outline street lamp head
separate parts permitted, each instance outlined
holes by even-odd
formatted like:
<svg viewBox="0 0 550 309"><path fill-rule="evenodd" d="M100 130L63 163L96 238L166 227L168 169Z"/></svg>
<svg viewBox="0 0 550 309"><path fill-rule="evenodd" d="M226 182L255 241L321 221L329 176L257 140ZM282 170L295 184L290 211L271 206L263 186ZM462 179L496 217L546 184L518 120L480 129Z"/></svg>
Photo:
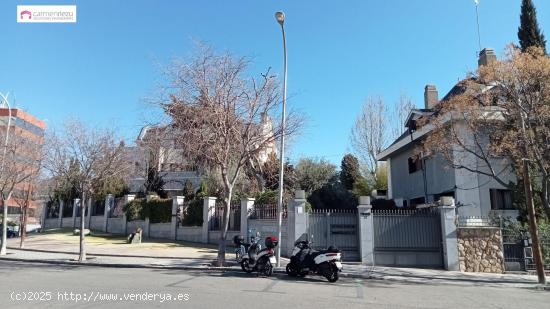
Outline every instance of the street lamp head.
<svg viewBox="0 0 550 309"><path fill-rule="evenodd" d="M275 15L276 19L281 26L283 25L285 20L285 16L284 12L280 11L276 12Z"/></svg>

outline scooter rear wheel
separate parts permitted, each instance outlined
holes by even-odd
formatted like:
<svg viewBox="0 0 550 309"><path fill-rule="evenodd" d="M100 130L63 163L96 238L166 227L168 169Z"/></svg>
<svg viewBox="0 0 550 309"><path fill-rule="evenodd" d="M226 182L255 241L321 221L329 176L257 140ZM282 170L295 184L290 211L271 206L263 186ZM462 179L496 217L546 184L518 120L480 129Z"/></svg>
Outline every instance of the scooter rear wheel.
<svg viewBox="0 0 550 309"><path fill-rule="evenodd" d="M246 273L250 273L254 270L250 267L248 260L246 259L241 262L241 266L242 270L246 272Z"/></svg>
<svg viewBox="0 0 550 309"><path fill-rule="evenodd" d="M327 280L332 283L333 283L339 280L338 270L334 268L331 268L327 270L324 275Z"/></svg>
<svg viewBox="0 0 550 309"><path fill-rule="evenodd" d="M290 276L294 277L298 276L298 272L296 271L292 265L292 263L291 265L290 263L286 265L286 273Z"/></svg>

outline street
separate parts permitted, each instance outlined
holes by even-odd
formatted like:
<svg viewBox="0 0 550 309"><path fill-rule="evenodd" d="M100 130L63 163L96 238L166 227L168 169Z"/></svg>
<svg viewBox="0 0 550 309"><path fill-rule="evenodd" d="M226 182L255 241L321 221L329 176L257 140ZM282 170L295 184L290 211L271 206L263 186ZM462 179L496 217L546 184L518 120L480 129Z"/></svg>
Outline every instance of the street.
<svg viewBox="0 0 550 309"><path fill-rule="evenodd" d="M388 280L343 278L335 284L330 284L321 277L308 277L304 279L291 278L280 274L267 279L235 271L227 272L171 270L132 268L115 268L38 264L7 261L0 261L1 287L0 297L2 308L66 308L70 307L85 308L177 308L236 308L251 307L274 308L332 308L336 306L344 308L548 308L550 292L532 288L502 287L487 287L482 284L460 285L409 283Z"/></svg>

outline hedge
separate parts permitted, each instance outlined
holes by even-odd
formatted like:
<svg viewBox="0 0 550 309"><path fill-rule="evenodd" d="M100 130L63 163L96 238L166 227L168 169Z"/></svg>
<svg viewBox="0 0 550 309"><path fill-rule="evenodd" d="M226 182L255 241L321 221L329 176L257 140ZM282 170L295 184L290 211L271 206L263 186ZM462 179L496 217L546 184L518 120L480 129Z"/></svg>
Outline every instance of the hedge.
<svg viewBox="0 0 550 309"><path fill-rule="evenodd" d="M164 223L171 222L172 210L172 199L153 199L147 202L145 199L134 199L128 203L122 208L125 213L128 221L143 220L148 217L150 219L150 223Z"/></svg>

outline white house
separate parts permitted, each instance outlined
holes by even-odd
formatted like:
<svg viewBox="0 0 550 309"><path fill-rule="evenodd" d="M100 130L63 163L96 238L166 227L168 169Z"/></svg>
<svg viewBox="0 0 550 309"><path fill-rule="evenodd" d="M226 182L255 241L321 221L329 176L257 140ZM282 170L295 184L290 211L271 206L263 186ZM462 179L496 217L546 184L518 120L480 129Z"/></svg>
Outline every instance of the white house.
<svg viewBox="0 0 550 309"><path fill-rule="evenodd" d="M416 126L417 120L432 117L437 104L465 91L466 84L462 81L456 84L443 99L439 102L437 88L432 85L425 86L425 108L412 110L406 122L406 131L389 146L378 155L377 160L387 162L388 172L388 198L394 199L399 207L412 207L436 201L443 196L451 196L455 198L460 216L483 216L498 215L515 218L518 214L512 203L512 192L491 177L463 169L453 169L447 160L440 155L434 155L430 156L418 155L418 149L422 141L433 129L432 125ZM490 164L497 167L499 176L505 183L517 181L509 164L503 159L496 159ZM462 160L461 164L473 165L479 169L484 164L477 157L454 151L453 156L454 160ZM479 64L483 65L495 59L496 55L492 49L485 49L480 53ZM461 132L467 138L470 133L463 125Z"/></svg>

